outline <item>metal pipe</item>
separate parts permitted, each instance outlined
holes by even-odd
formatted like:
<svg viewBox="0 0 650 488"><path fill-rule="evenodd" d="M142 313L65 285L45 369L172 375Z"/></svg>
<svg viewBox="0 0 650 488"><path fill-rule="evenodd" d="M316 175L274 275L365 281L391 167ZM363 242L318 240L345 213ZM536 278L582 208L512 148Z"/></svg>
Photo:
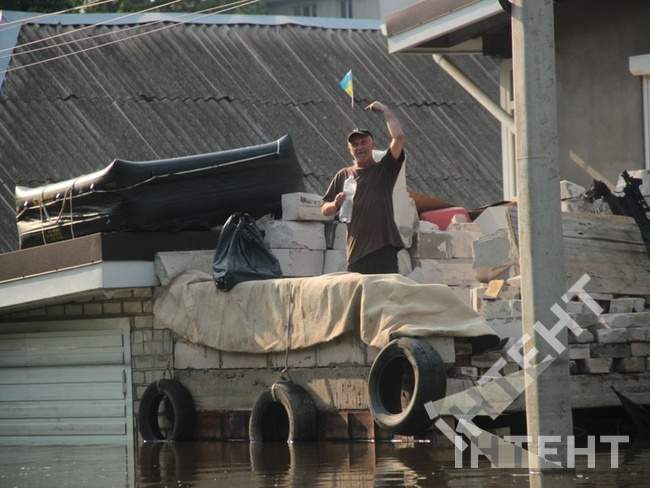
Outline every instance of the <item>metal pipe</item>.
<svg viewBox="0 0 650 488"><path fill-rule="evenodd" d="M513 133L515 129L514 117L505 111L486 94L463 72L452 62L442 55L436 54L432 55L434 61L454 79L473 97L492 115L508 128Z"/></svg>

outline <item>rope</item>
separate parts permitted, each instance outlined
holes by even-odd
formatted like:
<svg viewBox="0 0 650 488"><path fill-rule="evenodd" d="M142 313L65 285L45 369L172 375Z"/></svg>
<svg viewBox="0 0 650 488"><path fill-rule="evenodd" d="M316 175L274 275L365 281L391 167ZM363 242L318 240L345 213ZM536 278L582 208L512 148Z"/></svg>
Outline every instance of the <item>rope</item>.
<svg viewBox="0 0 650 488"><path fill-rule="evenodd" d="M44 230L44 217L43 219L44 212L47 217L47 211L44 207L44 187L41 191L40 203L39 208L39 212L41 223L41 232L42 236L43 244L47 244L46 238Z"/></svg>
<svg viewBox="0 0 650 488"><path fill-rule="evenodd" d="M289 314L287 324L287 331L285 345L285 354L284 367L280 373L280 379L286 379L291 380L289 373L289 353L291 346L292 319L294 308L294 292L295 290L292 286L290 295Z"/></svg>

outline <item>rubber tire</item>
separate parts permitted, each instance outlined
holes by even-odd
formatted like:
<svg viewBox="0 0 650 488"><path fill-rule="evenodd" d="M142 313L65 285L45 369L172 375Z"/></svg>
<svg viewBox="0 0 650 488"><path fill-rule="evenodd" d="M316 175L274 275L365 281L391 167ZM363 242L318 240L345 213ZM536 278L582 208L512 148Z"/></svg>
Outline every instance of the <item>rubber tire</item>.
<svg viewBox="0 0 650 488"><path fill-rule="evenodd" d="M317 411L314 403L308 392L302 387L291 382L279 381L259 395L253 407L249 422L249 438L251 442L263 442L276 439L265 439L265 430L264 421L269 408L281 406L288 417L288 433L286 441L290 442L311 441L317 440Z"/></svg>
<svg viewBox="0 0 650 488"><path fill-rule="evenodd" d="M140 401L138 416L139 431L144 441L164 441L188 440L193 437L196 420L196 414L194 405L190 392L179 382L172 379L162 379L149 385L144 392ZM171 404L173 411L173 426L164 438L158 423L158 411L160 403L165 399Z"/></svg>
<svg viewBox="0 0 650 488"><path fill-rule="evenodd" d="M424 431L432 424L432 420L426 412L425 403L443 398L446 393L446 370L443 360L435 349L427 342L412 338L400 338L392 341L383 348L376 357L371 367L368 381L369 407L375 421L378 426L395 434L406 435L413 435ZM394 378L388 378L388 368L395 360L406 359L411 366L413 377L413 390L409 403L398 413L393 413L385 403L382 394L384 386L387 382L394 384Z"/></svg>

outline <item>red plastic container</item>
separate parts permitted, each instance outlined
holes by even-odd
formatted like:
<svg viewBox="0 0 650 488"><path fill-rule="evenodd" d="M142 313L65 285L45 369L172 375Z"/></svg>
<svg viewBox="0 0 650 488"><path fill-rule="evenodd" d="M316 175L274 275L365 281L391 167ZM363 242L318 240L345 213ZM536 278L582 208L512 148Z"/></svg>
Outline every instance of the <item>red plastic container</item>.
<svg viewBox="0 0 650 488"><path fill-rule="evenodd" d="M420 214L420 219L436 224L440 230L446 230L452 219L455 215L464 215L469 223L471 220L467 210L463 207L451 207L442 209L426 211Z"/></svg>

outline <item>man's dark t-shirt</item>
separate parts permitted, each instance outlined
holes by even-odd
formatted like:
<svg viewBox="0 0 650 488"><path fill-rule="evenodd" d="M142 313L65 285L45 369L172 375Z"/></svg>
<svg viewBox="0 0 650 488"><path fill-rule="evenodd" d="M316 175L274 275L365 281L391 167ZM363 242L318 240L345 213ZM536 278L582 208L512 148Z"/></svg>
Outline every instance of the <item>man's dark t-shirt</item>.
<svg viewBox="0 0 650 488"><path fill-rule="evenodd" d="M404 151L396 161L389 149L380 161L367 168L362 169L351 166L342 169L335 175L323 197L323 201L330 202L334 200L337 194L343 191L343 185L346 178L352 174L357 180L357 187L353 202L353 210L351 222L348 226L347 249L348 265L379 249L388 246L403 248L403 243L394 220L392 192L404 160Z"/></svg>

